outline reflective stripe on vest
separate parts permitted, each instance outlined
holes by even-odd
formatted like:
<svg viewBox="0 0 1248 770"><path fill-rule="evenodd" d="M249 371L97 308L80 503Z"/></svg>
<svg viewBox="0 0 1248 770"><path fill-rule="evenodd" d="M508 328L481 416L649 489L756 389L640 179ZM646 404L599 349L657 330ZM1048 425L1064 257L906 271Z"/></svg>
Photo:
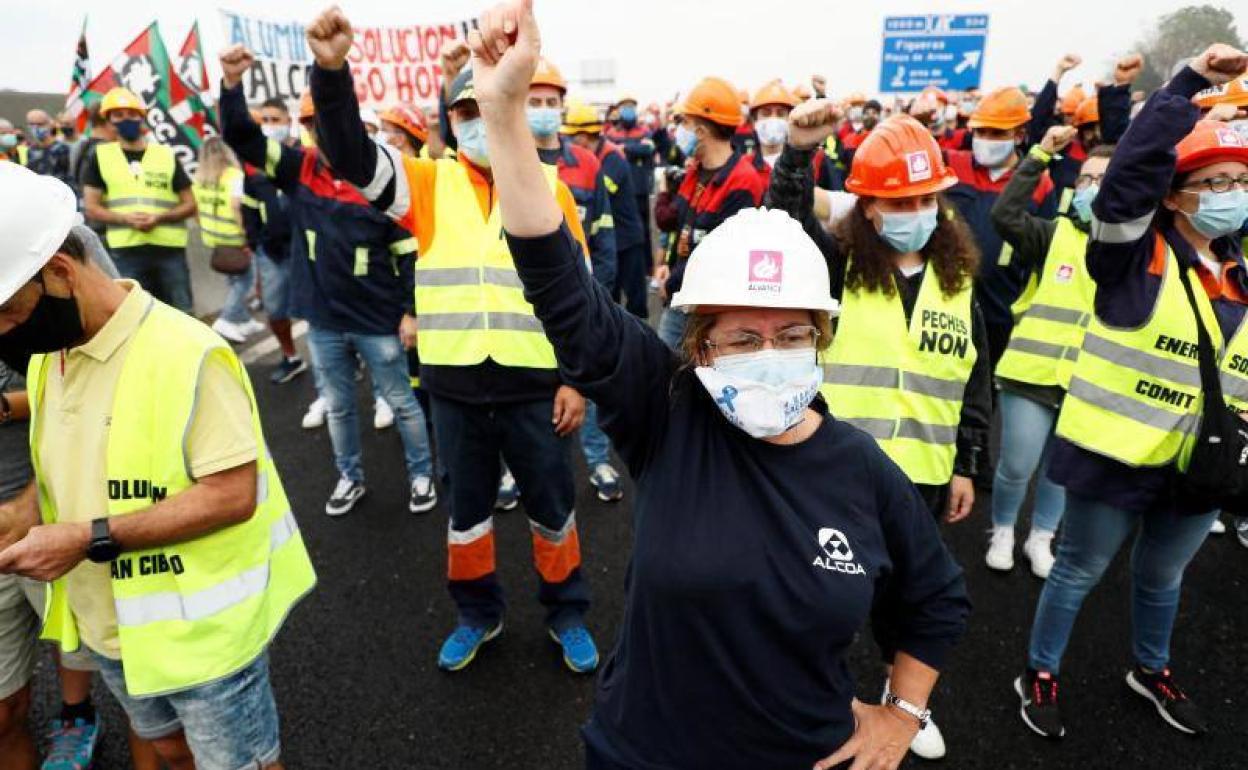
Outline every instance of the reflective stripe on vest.
<svg viewBox="0 0 1248 770"><path fill-rule="evenodd" d="M177 161L171 149L149 141L140 163L140 175L134 174L119 143L109 142L96 145L97 160L105 186L103 204L109 210L120 214L145 213L154 215L175 208L181 199L172 186ZM161 224L146 232L128 226L111 224L107 225L107 244L113 248L123 248L147 245L181 248L187 245L187 233L184 222Z"/></svg>
<svg viewBox="0 0 1248 770"><path fill-rule="evenodd" d="M127 688L136 697L176 692L219 680L244 668L267 648L292 608L315 585L315 574L265 441L249 378L234 353L203 324L152 299L148 313L136 331L117 384L105 461L107 478L151 493L109 496L107 515L118 516L145 509L158 499L172 497L192 486L184 442L195 412L200 373L209 355L226 362L247 394L257 449L257 504L253 515L247 520L185 542L121 554L110 567ZM80 645L63 578L53 583L43 635L71 651ZM38 466L37 425L49 356L34 356L29 371L32 408L32 457ZM38 485L43 520L51 524L59 517L42 484Z"/></svg>
<svg viewBox="0 0 1248 770"><path fill-rule="evenodd" d="M197 219L200 227L203 244L210 248L217 246L244 246L246 242L245 233L241 224L235 217L231 200L238 181L242 179L242 172L238 169L226 167L215 184L203 185L197 182L192 185L192 191L197 203Z"/></svg>
<svg viewBox="0 0 1248 770"><path fill-rule="evenodd" d="M915 483L944 484L951 479L964 391L978 354L971 341L971 282L954 296L945 298L933 270L926 270L908 326L900 296L847 288L832 345L827 353L823 391L833 415L869 433Z"/></svg>
<svg viewBox="0 0 1248 770"><path fill-rule="evenodd" d="M1164 274L1150 318L1137 329L1110 328L1094 317L1089 325L1056 428L1058 435L1088 450L1133 467L1155 467L1175 463L1180 470L1185 469L1199 428L1202 399L1198 360L1195 319L1178 275L1179 265L1169 246L1158 245L1166 249ZM1194 269L1189 274L1204 323L1221 358L1222 382L1228 387L1227 400L1233 407L1241 390L1239 368L1248 369L1248 336L1241 328L1225 351L1218 321Z"/></svg>
<svg viewBox="0 0 1248 770"><path fill-rule="evenodd" d="M1002 378L1035 385L1067 387L1091 316L1095 295L1095 283L1088 274L1084 257L1087 237L1065 217L1059 217L1038 281L1014 308L1018 316L1007 348L997 366L996 374Z"/></svg>
<svg viewBox="0 0 1248 770"><path fill-rule="evenodd" d="M435 224L433 241L416 262L416 304L421 332L418 343L421 362L434 365L475 365L489 358L504 366L549 369L556 368L555 356L531 305L527 302L503 233L497 202L487 218L483 215L467 171L459 162L444 159L437 161L435 188ZM553 192L558 180L555 167L542 166Z"/></svg>

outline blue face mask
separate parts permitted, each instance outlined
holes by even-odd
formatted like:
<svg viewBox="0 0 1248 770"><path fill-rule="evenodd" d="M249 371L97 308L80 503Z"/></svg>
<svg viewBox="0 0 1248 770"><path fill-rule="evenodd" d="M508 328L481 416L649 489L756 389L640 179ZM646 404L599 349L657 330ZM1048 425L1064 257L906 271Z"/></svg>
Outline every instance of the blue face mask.
<svg viewBox="0 0 1248 770"><path fill-rule="evenodd" d="M114 122L113 124L119 135L123 140L130 141L134 141L138 139L141 134L142 125L142 121L138 119L127 119Z"/></svg>
<svg viewBox="0 0 1248 770"><path fill-rule="evenodd" d="M674 140L678 148L686 158L691 158L698 145L698 138L695 132L683 124L676 126Z"/></svg>
<svg viewBox="0 0 1248 770"><path fill-rule="evenodd" d="M630 127L636 124L637 116L636 107L630 105L620 106L619 113L620 121L626 126Z"/></svg>
<svg viewBox="0 0 1248 770"><path fill-rule="evenodd" d="M1193 214L1188 215L1189 220L1194 228L1203 235L1212 239L1236 233L1248 218L1248 193L1239 188L1234 188L1224 193L1215 193L1211 191L1200 192L1198 210Z"/></svg>
<svg viewBox="0 0 1248 770"><path fill-rule="evenodd" d="M937 226L937 208L933 207L916 212L881 212L882 224L879 234L893 249L902 254L920 251L926 244Z"/></svg>
<svg viewBox="0 0 1248 770"><path fill-rule="evenodd" d="M1099 191L1099 185L1095 184L1090 184L1088 186L1076 191L1071 200L1071 204L1080 220L1085 223L1090 222L1092 216L1091 207L1092 203Z"/></svg>
<svg viewBox="0 0 1248 770"><path fill-rule="evenodd" d="M561 114L558 109L549 107L526 107L527 121L531 131L535 137L546 138L554 135L558 130L561 124Z"/></svg>
<svg viewBox="0 0 1248 770"><path fill-rule="evenodd" d="M52 132L50 128L46 126L30 126L29 128L32 138L37 142L43 142L51 136Z"/></svg>
<svg viewBox="0 0 1248 770"><path fill-rule="evenodd" d="M478 165L486 168L490 165L484 124L482 119L478 117L467 121L460 122L455 129L459 150L465 154L469 160Z"/></svg>

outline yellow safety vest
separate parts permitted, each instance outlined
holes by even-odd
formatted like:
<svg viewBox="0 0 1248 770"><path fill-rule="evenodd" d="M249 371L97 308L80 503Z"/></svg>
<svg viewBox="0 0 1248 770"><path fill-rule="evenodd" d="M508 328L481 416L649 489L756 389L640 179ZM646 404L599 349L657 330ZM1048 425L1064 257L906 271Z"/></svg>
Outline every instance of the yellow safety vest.
<svg viewBox="0 0 1248 770"><path fill-rule="evenodd" d="M177 206L180 198L172 186L177 160L169 147L149 142L142 158L140 175L133 174L119 142L97 144L96 152L101 174L105 185L104 204L107 209L120 214L139 213L159 214ZM124 225L107 224L107 244L114 249L149 245L171 247L186 247L187 233L184 222L161 224L146 233Z"/></svg>
<svg viewBox="0 0 1248 770"><path fill-rule="evenodd" d="M191 540L142 551L128 551L112 562L112 586L128 691L140 697L187 689L221 679L245 667L266 649L294 605L315 586L316 578L295 519L266 444L249 378L235 355L220 338L196 320L154 300L132 342L118 382L107 447L108 516L118 516L137 511L192 487L184 440L194 413L199 375L208 354L227 359L251 401L252 424L259 452L257 507L251 519ZM62 579L53 583L42 636L69 650L78 649L80 642ZM38 421L49 355L33 357L29 370L32 457L39 480ZM56 522L59 516L41 483L39 497L43 522Z"/></svg>
<svg viewBox="0 0 1248 770"><path fill-rule="evenodd" d="M1033 385L1067 387L1082 343L1084 332L1091 319L1095 294L1095 283L1088 274L1085 258L1087 236L1066 217L1058 217L1055 231L1039 275L1034 274L1027 290L1013 306L1016 322L1007 348L997 366L996 374L1001 377Z"/></svg>
<svg viewBox="0 0 1248 770"><path fill-rule="evenodd" d="M926 269L908 326L900 296L859 289L845 291L833 343L826 354L824 394L833 415L869 433L914 483L947 484L952 477L963 396L978 354L972 340L972 283L951 297L944 296L933 270Z"/></svg>
<svg viewBox="0 0 1248 770"><path fill-rule="evenodd" d="M1133 467L1157 467L1176 463L1180 471L1185 470L1199 429L1202 400L1195 318L1177 273L1180 264L1167 244L1165 269L1153 312L1143 325L1134 329L1111 328L1095 316L1089 325L1057 424L1057 435L1093 452ZM1220 358L1221 380L1228 405L1241 410L1248 408L1248 331L1243 323L1226 348L1214 311L1193 267L1188 270L1201 316Z"/></svg>
<svg viewBox="0 0 1248 770"><path fill-rule="evenodd" d="M467 170L457 161L442 159L437 161L435 188L435 230L432 244L415 264L416 306L420 330L418 352L423 364L462 366L479 364L489 358L504 366L555 369L556 357L531 304L526 301L503 231L497 201L487 217L483 216ZM542 166L553 194L558 180L555 167Z"/></svg>
<svg viewBox="0 0 1248 770"><path fill-rule="evenodd" d="M208 247L223 246L244 246L246 242L245 233L241 225L235 218L231 202L232 193L237 181L241 179L243 175L240 169L227 167L214 185L202 185L197 182L192 184L192 191L196 201L198 212L197 217L201 232L202 243Z"/></svg>
<svg viewBox="0 0 1248 770"><path fill-rule="evenodd" d="M24 144L20 144L17 148L18 163L23 166L28 166L29 158L29 147Z"/></svg>

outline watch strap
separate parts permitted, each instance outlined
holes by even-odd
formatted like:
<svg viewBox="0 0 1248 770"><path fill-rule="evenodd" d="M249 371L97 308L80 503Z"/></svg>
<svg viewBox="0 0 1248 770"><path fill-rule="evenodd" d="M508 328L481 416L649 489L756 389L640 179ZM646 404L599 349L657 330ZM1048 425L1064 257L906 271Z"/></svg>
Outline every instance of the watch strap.
<svg viewBox="0 0 1248 770"><path fill-rule="evenodd" d="M915 718L919 723L921 729L926 728L930 718L931 713L930 709L921 708L901 698L890 691L885 694L885 701L886 705L894 707Z"/></svg>
<svg viewBox="0 0 1248 770"><path fill-rule="evenodd" d="M101 541L111 542L111 533L109 525L109 521L107 517L100 517L91 521L91 542L94 543Z"/></svg>

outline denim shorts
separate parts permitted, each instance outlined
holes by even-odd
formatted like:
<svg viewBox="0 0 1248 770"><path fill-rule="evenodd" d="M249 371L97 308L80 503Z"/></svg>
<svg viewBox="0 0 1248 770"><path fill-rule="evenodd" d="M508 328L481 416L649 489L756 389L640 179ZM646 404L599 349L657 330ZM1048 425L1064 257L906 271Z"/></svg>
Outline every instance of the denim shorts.
<svg viewBox="0 0 1248 770"><path fill-rule="evenodd" d="M290 257L279 261L270 257L261 247L255 251L255 263L259 273L262 305L269 320L285 320L290 318Z"/></svg>
<svg viewBox="0 0 1248 770"><path fill-rule="evenodd" d="M280 755L279 719L270 683L267 653L263 654L243 669L221 680L168 695L132 698L126 690L122 663L99 656L100 671L107 686L125 710L135 733L144 740L156 740L183 731L198 770L253 770L277 763Z"/></svg>

